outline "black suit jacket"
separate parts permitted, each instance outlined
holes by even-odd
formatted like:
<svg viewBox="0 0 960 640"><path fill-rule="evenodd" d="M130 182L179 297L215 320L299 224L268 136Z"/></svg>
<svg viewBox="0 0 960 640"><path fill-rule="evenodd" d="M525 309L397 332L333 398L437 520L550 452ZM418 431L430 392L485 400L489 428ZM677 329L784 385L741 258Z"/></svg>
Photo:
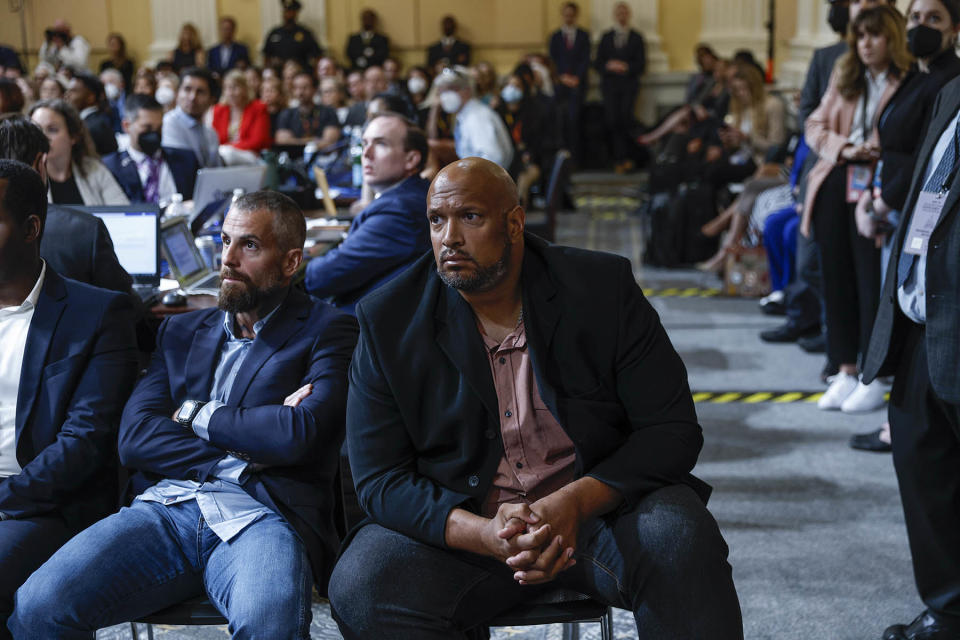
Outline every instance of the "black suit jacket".
<svg viewBox="0 0 960 640"><path fill-rule="evenodd" d="M371 66L381 66L389 54L389 39L382 34L374 33L369 43L364 43L361 33L354 33L349 38L346 50L346 54L351 63L352 69L365 69ZM367 52L368 47L371 51L368 56Z"/></svg>
<svg viewBox="0 0 960 640"><path fill-rule="evenodd" d="M118 447L121 462L134 471L130 481L133 496L164 478L206 481L227 452L243 460L265 466L261 471L251 471L242 488L254 498L283 516L304 542L318 584L325 586L339 544L334 524L334 486L342 441L348 364L357 336L355 319L293 288L283 303L253 342L225 406L217 409L209 420L209 442L170 418L176 408L188 399L209 401L215 371L224 339L223 313L215 308L171 317L160 326L155 354L146 375L138 383L124 411L119 430ZM284 398L307 383L313 383L313 391L297 408L283 407Z"/></svg>
<svg viewBox="0 0 960 640"><path fill-rule="evenodd" d="M192 198L199 166L196 156L192 151L174 147L162 147L162 156L170 170L178 193L182 194L186 200ZM103 163L111 172L131 202L144 202L144 188L136 164L126 150L105 156L101 159Z"/></svg>
<svg viewBox="0 0 960 640"><path fill-rule="evenodd" d="M936 97L945 84L960 74L960 59L952 49L945 52L931 63L929 73L923 73L915 69L910 71L882 112L878 121L882 165L881 178L883 200L893 209L901 210L906 202L915 161Z"/></svg>
<svg viewBox="0 0 960 640"><path fill-rule="evenodd" d="M602 88L621 88L638 86L639 78L644 72L646 63L644 39L640 33L630 30L625 46L621 48L615 47L615 31L611 29L604 33L598 46L595 61L595 67L602 79L601 84ZM605 69L606 62L613 59L625 61L629 66L629 71L625 74L619 74L610 72Z"/></svg>
<svg viewBox="0 0 960 640"><path fill-rule="evenodd" d="M562 30L558 30L553 33L549 42L549 54L555 65L557 74L571 74L580 78L580 85L577 89L581 92L586 92L587 76L590 64L591 46L589 34L581 28L577 28L573 48L567 48L566 39Z"/></svg>
<svg viewBox="0 0 960 640"><path fill-rule="evenodd" d="M440 281L430 252L395 280L364 298L356 308L361 334L351 367L346 439L359 501L373 522L442 548L447 515L456 506L479 512L503 454L497 398L485 348L471 309L460 295ZM527 233L522 282L526 333L541 397L576 446L575 476L591 475L620 491L628 506L655 489L675 483L689 483L706 499L710 487L690 475L703 442L684 368L653 310L636 284L629 261L607 254L553 246Z"/></svg>
<svg viewBox="0 0 960 640"><path fill-rule="evenodd" d="M224 75L228 71L242 64L246 66L250 66L249 52L248 48L244 45L235 41L231 46L230 54L226 66L222 65L221 56L222 44L218 44L210 48L206 53L207 66L212 72Z"/></svg>
<svg viewBox="0 0 960 640"><path fill-rule="evenodd" d="M49 203L46 221L40 247L41 256L51 268L63 276L102 288L134 295L131 290L132 279L119 263L108 230L101 219L88 213Z"/></svg>
<svg viewBox="0 0 960 640"><path fill-rule="evenodd" d="M78 531L115 510L117 494L116 431L123 406L131 390L138 369L131 303L125 296L60 277L48 261L45 279L28 331L16 407L16 456L22 472L0 481L0 510L12 518L27 518L51 513L61 515L71 528Z"/></svg>
<svg viewBox="0 0 960 640"><path fill-rule="evenodd" d="M437 41L428 48L427 57L427 68L433 73L435 65L439 62L445 60L447 65L454 65L469 66L471 57L471 47L469 43L456 39L448 51L443 46L442 41Z"/></svg>
<svg viewBox="0 0 960 640"><path fill-rule="evenodd" d="M946 402L960 405L960 331L960 222L957 217L960 206L960 174L950 186L942 214L930 238L926 266L926 343L930 380L935 393ZM897 299L897 268L904 240L930 158L938 140L947 128L953 126L960 106L960 78L955 78L943 88L936 99L928 128L917 157L908 198L895 237L875 323L863 369L864 382L868 383L878 376L893 374L896 369L909 321L900 309Z"/></svg>

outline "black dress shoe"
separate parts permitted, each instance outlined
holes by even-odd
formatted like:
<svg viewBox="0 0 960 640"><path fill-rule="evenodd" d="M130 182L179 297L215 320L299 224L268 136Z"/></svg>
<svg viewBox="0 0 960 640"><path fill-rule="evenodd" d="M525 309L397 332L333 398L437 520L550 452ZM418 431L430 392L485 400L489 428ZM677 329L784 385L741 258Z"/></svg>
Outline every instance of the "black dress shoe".
<svg viewBox="0 0 960 640"><path fill-rule="evenodd" d="M799 338L810 334L810 330L801 330L794 327L788 323L776 328L763 331L759 334L762 341L774 343L782 343L795 342Z"/></svg>
<svg viewBox="0 0 960 640"><path fill-rule="evenodd" d="M934 617L928 610L924 610L913 622L906 626L901 624L893 625L887 628L882 635L882 640L960 640L960 628L952 624L948 626Z"/></svg>
<svg viewBox="0 0 960 640"><path fill-rule="evenodd" d="M853 449L883 453L892 452L892 444L883 441L880 437L882 429L877 430L867 433L853 435L849 442L849 446Z"/></svg>
<svg viewBox="0 0 960 640"><path fill-rule="evenodd" d="M811 353L824 353L826 350L826 336L822 332L812 336L801 337L797 341L798 346L806 352Z"/></svg>

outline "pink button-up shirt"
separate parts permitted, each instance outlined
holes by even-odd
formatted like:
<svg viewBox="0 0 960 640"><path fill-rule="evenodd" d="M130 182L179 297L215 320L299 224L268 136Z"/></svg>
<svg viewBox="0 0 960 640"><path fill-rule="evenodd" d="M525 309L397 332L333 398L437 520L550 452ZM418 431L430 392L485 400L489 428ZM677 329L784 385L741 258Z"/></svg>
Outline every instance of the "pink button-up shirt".
<svg viewBox="0 0 960 640"><path fill-rule="evenodd" d="M543 402L539 393L527 344L524 326L521 321L515 330L499 344L481 332L488 354L498 401L501 433L505 454L500 462L490 491L484 503L482 515L492 517L503 502L534 502L574 480L575 448L571 440Z"/></svg>

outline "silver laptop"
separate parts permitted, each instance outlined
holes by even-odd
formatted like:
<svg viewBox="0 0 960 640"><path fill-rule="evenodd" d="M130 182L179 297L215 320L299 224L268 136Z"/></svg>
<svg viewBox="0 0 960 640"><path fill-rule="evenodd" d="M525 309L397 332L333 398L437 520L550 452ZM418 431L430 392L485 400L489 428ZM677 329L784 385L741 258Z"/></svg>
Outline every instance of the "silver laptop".
<svg viewBox="0 0 960 640"><path fill-rule="evenodd" d="M231 198L234 190L240 188L247 194L258 190L262 187L266 171L266 165L256 165L254 166L243 166L202 169L198 172L193 195L193 209L194 215L198 215L209 205L215 202Z"/></svg>
<svg viewBox="0 0 960 640"><path fill-rule="evenodd" d="M91 214L101 219L109 232L119 263L133 279L135 292L145 301L155 295L160 283L160 217L157 205L139 203L122 206L106 206L72 207Z"/></svg>
<svg viewBox="0 0 960 640"><path fill-rule="evenodd" d="M161 233L161 246L168 263L171 273L186 294L202 295L200 294L218 295L220 281L219 272L213 270L207 265L196 246L193 235L185 218L181 217L164 223Z"/></svg>

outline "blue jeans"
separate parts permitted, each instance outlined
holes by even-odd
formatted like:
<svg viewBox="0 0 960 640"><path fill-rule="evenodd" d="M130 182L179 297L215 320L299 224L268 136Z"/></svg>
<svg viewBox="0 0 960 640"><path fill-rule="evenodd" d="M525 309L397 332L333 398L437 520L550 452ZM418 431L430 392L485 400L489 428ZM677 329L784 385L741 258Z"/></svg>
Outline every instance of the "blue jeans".
<svg viewBox="0 0 960 640"><path fill-rule="evenodd" d="M794 264L796 259L797 241L797 235L800 219L793 207L787 207L768 216L766 220L763 232L763 241L766 248L770 271L772 291L783 291L793 279Z"/></svg>
<svg viewBox="0 0 960 640"><path fill-rule="evenodd" d="M727 548L716 523L696 494L687 486L669 486L647 495L633 510L590 521L578 533L577 565L559 575L552 584L540 586L521 586L512 579L512 571L496 561L472 554L436 548L375 524L362 527L342 555L330 579L329 596L335 619L346 640L378 637L391 639L444 640L469 637L465 633L508 609L550 589L558 587L575 590L634 613L639 637L661 640L685 638L739 639L743 637L740 609L727 558Z"/></svg>
<svg viewBox="0 0 960 640"><path fill-rule="evenodd" d="M205 592L227 619L233 639L309 639L312 575L305 548L289 525L273 512L250 525L228 543L222 542L205 524L195 500L165 507L159 503L137 501L79 533L37 570L16 593L14 612L7 624L17 640L94 638L95 630L141 617Z"/></svg>

